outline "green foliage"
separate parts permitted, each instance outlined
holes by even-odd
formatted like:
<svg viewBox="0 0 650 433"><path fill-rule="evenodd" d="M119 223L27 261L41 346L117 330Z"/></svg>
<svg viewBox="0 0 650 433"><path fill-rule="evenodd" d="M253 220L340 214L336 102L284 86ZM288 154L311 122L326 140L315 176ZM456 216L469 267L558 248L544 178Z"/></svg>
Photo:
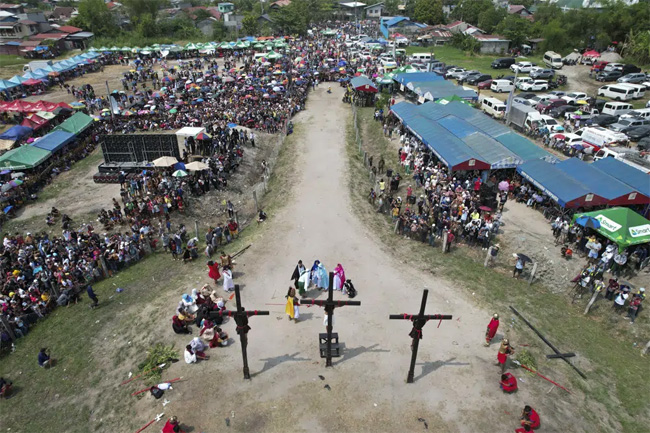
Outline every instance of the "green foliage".
<svg viewBox="0 0 650 433"><path fill-rule="evenodd" d="M520 363L533 370L537 370L537 363L536 359L526 348L518 352L516 358Z"/></svg>
<svg viewBox="0 0 650 433"><path fill-rule="evenodd" d="M375 108L380 109L384 109L387 107L390 100L391 96L388 90L384 89L378 96L376 99L375 104Z"/></svg>
<svg viewBox="0 0 650 433"><path fill-rule="evenodd" d="M569 33L562 25L560 18L547 24L542 33L544 40L541 44L542 51L551 50L562 52L569 48L571 44L571 39Z"/></svg>
<svg viewBox="0 0 650 433"><path fill-rule="evenodd" d="M399 0L386 0L384 3L384 13L388 16L393 16L398 15L398 5L400 4Z"/></svg>
<svg viewBox="0 0 650 433"><path fill-rule="evenodd" d="M250 35L257 35L259 32L259 28L258 21L257 17L252 14L248 14L243 18L242 23L242 30L245 34Z"/></svg>
<svg viewBox="0 0 650 433"><path fill-rule="evenodd" d="M480 48L480 42L471 36L460 33L456 33L452 35L450 42L451 45L464 51L464 52L475 53L479 52Z"/></svg>
<svg viewBox="0 0 650 433"><path fill-rule="evenodd" d="M160 380L162 371L158 366L164 363L169 364L173 360L178 360L179 355L173 345L167 346L161 343L156 343L152 348L148 350L146 359L138 365L139 372L143 373L143 377L146 382L154 384Z"/></svg>
<svg viewBox="0 0 650 433"><path fill-rule="evenodd" d="M642 31L638 31L630 30L625 42L623 50L623 54L627 57L635 59L639 63L645 65L650 64L650 30Z"/></svg>
<svg viewBox="0 0 650 433"><path fill-rule="evenodd" d="M479 17L480 14L490 9L494 9L495 6L491 0L461 0L458 4L456 8L452 11L451 16L456 19L461 20L473 25L478 25Z"/></svg>
<svg viewBox="0 0 650 433"><path fill-rule="evenodd" d="M150 16L155 21L160 9L168 6L169 2L166 0L122 0L121 2L124 6L132 22L137 25L142 19L147 19L144 17Z"/></svg>
<svg viewBox="0 0 650 433"><path fill-rule="evenodd" d="M221 41L225 40L228 34L228 31L225 25L222 21L218 21L213 24L213 31L212 38L216 41Z"/></svg>
<svg viewBox="0 0 650 433"><path fill-rule="evenodd" d="M508 15L505 8L498 7L500 8L491 7L481 12L478 17L478 27L485 31L490 35L498 25L508 16L514 16L512 15Z"/></svg>
<svg viewBox="0 0 650 433"><path fill-rule="evenodd" d="M495 27L495 32L500 35L502 35L511 40L511 46L520 46L526 42L531 32L532 25L530 21L515 14L509 14Z"/></svg>
<svg viewBox="0 0 650 433"><path fill-rule="evenodd" d="M82 0L78 5L78 16L69 21L69 25L75 26L94 33L97 37L106 36L113 36L120 31L115 23L113 14L109 11L103 0Z"/></svg>
<svg viewBox="0 0 650 433"><path fill-rule="evenodd" d="M444 21L444 16L442 8L442 0L416 0L413 17L416 21L432 25L439 24Z"/></svg>

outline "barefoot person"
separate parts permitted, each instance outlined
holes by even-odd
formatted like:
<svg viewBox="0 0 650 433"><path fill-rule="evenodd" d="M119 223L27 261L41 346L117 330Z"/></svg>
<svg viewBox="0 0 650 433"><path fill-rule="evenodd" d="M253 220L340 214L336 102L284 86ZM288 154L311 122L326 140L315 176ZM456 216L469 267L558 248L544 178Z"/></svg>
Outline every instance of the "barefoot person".
<svg viewBox="0 0 650 433"><path fill-rule="evenodd" d="M517 378L510 373L506 373L501 375L500 386L502 390L506 393L512 393L518 390Z"/></svg>
<svg viewBox="0 0 650 433"><path fill-rule="evenodd" d="M487 347L490 345L491 341L495 336L499 326L499 318L498 314L494 314L493 317L487 326L485 337L486 342L485 342L484 346Z"/></svg>

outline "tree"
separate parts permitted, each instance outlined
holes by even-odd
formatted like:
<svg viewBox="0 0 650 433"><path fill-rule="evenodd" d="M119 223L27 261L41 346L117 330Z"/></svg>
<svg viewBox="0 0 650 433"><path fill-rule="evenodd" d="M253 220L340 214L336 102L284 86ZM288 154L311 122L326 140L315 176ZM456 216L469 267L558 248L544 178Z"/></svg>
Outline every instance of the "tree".
<svg viewBox="0 0 650 433"><path fill-rule="evenodd" d="M532 25L530 21L515 14L508 14L495 28L497 34L504 36L511 41L511 46L518 47L525 43L530 36Z"/></svg>
<svg viewBox="0 0 650 433"><path fill-rule="evenodd" d="M119 30L116 25L112 14L108 9L103 0L81 0L78 5L78 16L69 22L70 25L75 26L94 33L97 37L106 36L114 37Z"/></svg>
<svg viewBox="0 0 650 433"><path fill-rule="evenodd" d="M398 15L398 9L399 1L397 0L386 0L384 3L384 14L390 16L394 16Z"/></svg>
<svg viewBox="0 0 650 433"><path fill-rule="evenodd" d="M242 29L245 34L253 36L259 33L259 25L258 20L253 14L248 14L243 18L242 23Z"/></svg>
<svg viewBox="0 0 650 433"><path fill-rule="evenodd" d="M212 38L216 41L222 41L226 39L227 39L228 31L225 25L222 21L218 21L213 24L213 31Z"/></svg>
<svg viewBox="0 0 650 433"><path fill-rule="evenodd" d="M503 21L507 14L505 8L498 8L492 7L485 10L479 14L478 19L478 27L488 33L492 33L497 25Z"/></svg>
<svg viewBox="0 0 650 433"><path fill-rule="evenodd" d="M432 25L443 23L444 17L441 0L416 0L413 17L416 21Z"/></svg>
<svg viewBox="0 0 650 433"><path fill-rule="evenodd" d="M136 29L137 33L144 38L151 38L157 36L159 33L160 29L157 25L155 19L149 14L145 14L140 17L137 24Z"/></svg>
<svg viewBox="0 0 650 433"><path fill-rule="evenodd" d="M479 16L482 12L495 7L491 0L461 0L452 12L452 17L466 22L473 25L478 25Z"/></svg>
<svg viewBox="0 0 650 433"><path fill-rule="evenodd" d="M142 18L149 14L155 23L159 10L169 5L168 0L122 0L121 2L126 9L132 22L137 25Z"/></svg>
<svg viewBox="0 0 650 433"><path fill-rule="evenodd" d="M552 21L544 28L542 34L544 40L541 45L543 51L550 50L561 51L567 48L571 44L571 39L568 33L562 25L560 19Z"/></svg>

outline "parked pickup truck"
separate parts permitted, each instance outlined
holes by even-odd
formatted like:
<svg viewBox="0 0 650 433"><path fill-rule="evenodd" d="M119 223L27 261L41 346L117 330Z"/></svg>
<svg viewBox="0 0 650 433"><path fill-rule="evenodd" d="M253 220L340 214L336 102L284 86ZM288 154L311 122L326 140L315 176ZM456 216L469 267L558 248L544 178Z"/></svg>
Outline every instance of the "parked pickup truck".
<svg viewBox="0 0 650 433"><path fill-rule="evenodd" d="M593 118L601 114L600 113L599 109L586 107L572 112L567 112L564 116L567 120L571 120L580 119L581 121L585 121Z"/></svg>

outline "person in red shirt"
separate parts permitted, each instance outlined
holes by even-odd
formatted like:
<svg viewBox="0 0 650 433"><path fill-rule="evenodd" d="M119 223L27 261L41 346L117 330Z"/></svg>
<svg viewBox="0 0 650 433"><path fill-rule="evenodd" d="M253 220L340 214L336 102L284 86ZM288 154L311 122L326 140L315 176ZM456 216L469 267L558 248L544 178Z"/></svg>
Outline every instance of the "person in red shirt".
<svg viewBox="0 0 650 433"><path fill-rule="evenodd" d="M218 280L222 277L219 271L219 264L212 261L207 261L207 265L209 269L209 277L215 281L215 284L218 284Z"/></svg>
<svg viewBox="0 0 650 433"><path fill-rule="evenodd" d="M522 428L527 426L531 429L535 429L540 427L540 420L539 416L535 410L528 405L526 405L522 411L521 422Z"/></svg>
<svg viewBox="0 0 650 433"><path fill-rule="evenodd" d="M167 421L165 425L160 432L165 433L186 433L180 428L180 424L178 421L176 416L174 416L167 420Z"/></svg>
<svg viewBox="0 0 650 433"><path fill-rule="evenodd" d="M517 391L518 387L517 383L517 379L510 373L506 373L501 375L500 388L506 393L511 393Z"/></svg>
<svg viewBox="0 0 650 433"><path fill-rule="evenodd" d="M494 314L493 317L487 326L487 328L485 336L486 341L484 345L487 347L490 345L491 340L495 337L497 330L499 326L499 318L498 314Z"/></svg>
<svg viewBox="0 0 650 433"><path fill-rule="evenodd" d="M519 428L515 430L515 433L522 433L531 432L533 431L531 427L527 425L526 426Z"/></svg>

